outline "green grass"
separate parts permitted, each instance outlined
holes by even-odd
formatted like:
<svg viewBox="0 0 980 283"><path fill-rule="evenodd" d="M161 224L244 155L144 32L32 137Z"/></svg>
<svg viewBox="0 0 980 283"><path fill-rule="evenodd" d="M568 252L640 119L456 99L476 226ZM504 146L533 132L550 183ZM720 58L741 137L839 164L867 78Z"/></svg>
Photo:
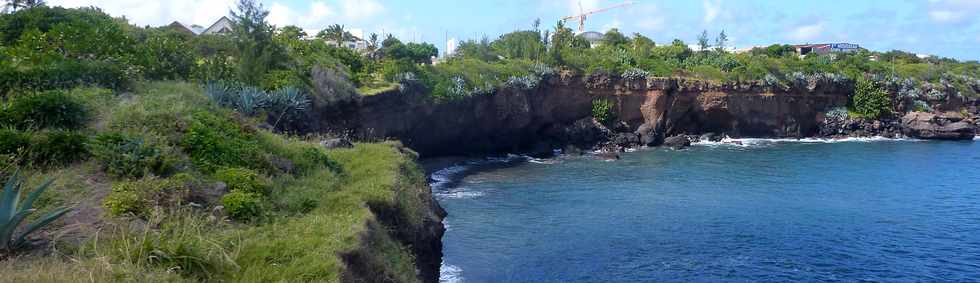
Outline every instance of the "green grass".
<svg viewBox="0 0 980 283"><path fill-rule="evenodd" d="M237 116L210 103L198 85L178 82L138 83L133 93L119 94L99 89L76 89L70 93L83 97L94 116L82 131L90 136L111 131L142 138L161 147L161 153L176 161L177 174L198 178L200 188L214 185L214 177L195 165L181 145L195 120L195 113L206 112L240 125L259 156L276 169L255 170L270 182L269 195L263 199L261 216L251 221L228 221L208 207L201 209L178 203L150 208L138 218L108 216L102 204L112 185L130 179L109 174L94 160L84 160L56 168L29 169L27 185L36 184L50 176L58 180L36 205L41 211L61 205L70 205L93 215L90 223L68 240L55 239L53 243L58 252L51 256L31 256L0 262L1 281L34 282L90 281L94 282L125 281L181 282L187 281L278 282L337 282L350 271L341 256L356 254L362 257L356 264L373 271L377 277L403 282L417 282L413 257L410 250L390 235L393 229L416 229L429 214L426 210L425 178L414 162L415 156L396 143L358 144L352 149L326 150L314 140L283 136L257 129L252 121ZM408 227L386 227L371 211L374 206L393 208L408 216ZM156 176L166 180L177 176Z"/></svg>
<svg viewBox="0 0 980 283"><path fill-rule="evenodd" d="M373 201L394 203L401 168L408 160L390 144L359 144L353 149L337 150L330 153L342 166L346 176L335 185L325 181L323 173L316 173L294 180L289 189L311 192L322 195L319 206L301 217L287 218L268 225L253 228L242 233L244 241L237 261L243 270L234 276L232 281L265 282L287 279L294 281L337 281L345 268L338 255L352 252L364 245L361 241L365 233L370 233L367 238L379 242L385 258L406 259L391 261L389 268L377 272L392 272L391 277L403 282L414 281L414 267L407 252L398 248L398 244L388 237L386 231L368 231L367 223L375 217L365 204Z"/></svg>
<svg viewBox="0 0 980 283"><path fill-rule="evenodd" d="M357 89L358 93L363 96L371 96L386 92L397 90L399 89L399 84L385 81L383 80L376 80L369 82L365 83Z"/></svg>

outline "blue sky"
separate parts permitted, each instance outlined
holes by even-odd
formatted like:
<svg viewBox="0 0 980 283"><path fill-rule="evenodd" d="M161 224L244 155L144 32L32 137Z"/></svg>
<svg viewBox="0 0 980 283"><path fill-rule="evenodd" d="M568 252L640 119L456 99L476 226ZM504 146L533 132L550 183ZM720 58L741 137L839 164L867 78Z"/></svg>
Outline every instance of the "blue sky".
<svg viewBox="0 0 980 283"><path fill-rule="evenodd" d="M812 1L724 0L635 0L633 6L593 16L587 22L587 30L603 31L615 27L626 33L641 33L662 44L678 38L692 44L703 29L713 36L725 29L734 46L740 48L777 43L851 42L876 51L896 49L968 60L980 60L980 0L834 0ZM337 23L369 33L391 33L407 41L428 41L443 49L446 37L461 39L493 38L510 31L530 28L535 19L541 19L543 27L553 27L559 18L578 11L579 0L478 0L462 1L440 0L417 1L395 0L261 0L271 10L270 21L278 25L297 25L310 30L316 30ZM114 16L126 16L131 22L141 25L161 25L177 20L206 26L227 12L235 0L48 0L51 5L78 6L98 5ZM580 0L585 10L618 4L626 0Z"/></svg>

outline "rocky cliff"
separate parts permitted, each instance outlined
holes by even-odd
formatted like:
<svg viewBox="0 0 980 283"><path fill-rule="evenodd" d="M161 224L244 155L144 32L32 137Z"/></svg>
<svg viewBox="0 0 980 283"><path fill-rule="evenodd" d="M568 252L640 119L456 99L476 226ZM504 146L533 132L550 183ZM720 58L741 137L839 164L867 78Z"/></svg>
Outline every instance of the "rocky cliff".
<svg viewBox="0 0 980 283"><path fill-rule="evenodd" d="M587 77L566 74L548 79L533 90L503 89L491 95L471 97L449 102L435 103L422 91L394 91L361 98L353 107L337 116L343 119L325 119L323 125L332 131L352 134L358 138L377 139L398 139L425 157L506 152L546 151L585 139L579 134L569 135L577 121L592 118L593 101L604 100L613 102L614 121L606 124L617 133L610 138L627 142L637 141L644 145L659 145L666 137L678 134L694 134L711 133L730 136L805 137L818 134L823 115L829 109L846 105L854 86L813 83L802 89L764 87L755 83L710 84L706 82L680 79L658 78L631 80L597 76Z"/></svg>

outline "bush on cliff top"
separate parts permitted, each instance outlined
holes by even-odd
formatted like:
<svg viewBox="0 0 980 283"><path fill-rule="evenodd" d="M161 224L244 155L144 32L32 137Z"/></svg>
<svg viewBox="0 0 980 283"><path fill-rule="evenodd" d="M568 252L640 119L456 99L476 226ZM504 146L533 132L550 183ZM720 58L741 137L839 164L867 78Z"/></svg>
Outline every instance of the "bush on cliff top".
<svg viewBox="0 0 980 283"><path fill-rule="evenodd" d="M858 83L852 102L855 112L865 118L872 119L877 119L891 114L893 110L891 96L879 86L875 83L870 81L862 81Z"/></svg>

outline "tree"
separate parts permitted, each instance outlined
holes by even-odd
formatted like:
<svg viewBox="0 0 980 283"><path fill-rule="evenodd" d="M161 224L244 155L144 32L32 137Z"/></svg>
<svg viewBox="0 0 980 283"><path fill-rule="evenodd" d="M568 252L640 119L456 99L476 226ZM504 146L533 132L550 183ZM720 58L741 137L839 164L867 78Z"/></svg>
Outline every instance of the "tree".
<svg viewBox="0 0 980 283"><path fill-rule="evenodd" d="M307 33L299 27L293 25L289 25L284 27L277 30L278 35L284 38L291 39L301 39L307 36Z"/></svg>
<svg viewBox="0 0 980 283"><path fill-rule="evenodd" d="M703 52L708 50L711 47L709 43L708 34L706 30L704 30L698 38L699 51Z"/></svg>
<svg viewBox="0 0 980 283"><path fill-rule="evenodd" d="M649 57L652 49L657 46L653 40L638 33L634 33L631 42L630 46L631 50L637 57L642 58Z"/></svg>
<svg viewBox="0 0 980 283"><path fill-rule="evenodd" d="M551 62L560 65L564 65L564 59L561 54L562 50L566 48L570 48L574 44L575 38L574 32L569 28L566 27L564 21L558 21L555 27L555 30L550 39L551 46L549 52Z"/></svg>
<svg viewBox="0 0 980 283"><path fill-rule="evenodd" d="M319 32L317 36L318 38L326 40L335 44L339 47L343 47L344 42L351 41L356 39L350 32L346 31L344 26L339 24L334 24Z"/></svg>
<svg viewBox="0 0 980 283"><path fill-rule="evenodd" d="M881 117L892 113L892 101L887 92L880 87L877 83L871 81L863 80L858 82L853 101L854 110L862 116L871 119L877 119Z"/></svg>
<svg viewBox="0 0 980 283"><path fill-rule="evenodd" d="M379 35L375 33L371 33L368 39L368 51L373 52L377 50L379 46Z"/></svg>
<svg viewBox="0 0 980 283"><path fill-rule="evenodd" d="M413 43L409 43L404 46L408 51L409 57L407 58L416 63L421 64L431 64L432 57L438 56L439 50L433 45L429 43Z"/></svg>
<svg viewBox="0 0 980 283"><path fill-rule="evenodd" d="M474 40L467 40L460 42L455 53L455 57L466 58L472 58L487 62L492 62L498 60L498 58L494 51L492 50L491 43L488 38L484 38L480 41Z"/></svg>
<svg viewBox="0 0 980 283"><path fill-rule="evenodd" d="M509 59L520 59L539 60L543 56L547 49L542 42L540 33L532 30L530 31L519 31L513 32L503 35L498 39L491 43L491 48L494 53Z"/></svg>
<svg viewBox="0 0 980 283"><path fill-rule="evenodd" d="M3 12L5 13L10 12L14 12L24 7L24 0L6 0L6 4L4 4L4 7Z"/></svg>
<svg viewBox="0 0 980 283"><path fill-rule="evenodd" d="M617 29L613 28L606 32L603 37L602 41L606 46L616 47L627 44L629 43L629 39L624 35Z"/></svg>
<svg viewBox="0 0 980 283"><path fill-rule="evenodd" d="M231 15L234 22L233 35L238 53L239 66L239 77L243 82L254 85L258 83L268 70L272 68L277 47L272 40L272 26L266 21L269 11L264 9L262 5L255 0L238 0L237 11L232 10Z"/></svg>
<svg viewBox="0 0 980 283"><path fill-rule="evenodd" d="M21 2L25 3L23 8L27 9L43 6L46 4L44 0L25 0Z"/></svg>
<svg viewBox="0 0 980 283"><path fill-rule="evenodd" d="M725 52L725 49L727 45L728 40L728 36L724 30L722 30L718 37L716 39L716 50L720 52Z"/></svg>

